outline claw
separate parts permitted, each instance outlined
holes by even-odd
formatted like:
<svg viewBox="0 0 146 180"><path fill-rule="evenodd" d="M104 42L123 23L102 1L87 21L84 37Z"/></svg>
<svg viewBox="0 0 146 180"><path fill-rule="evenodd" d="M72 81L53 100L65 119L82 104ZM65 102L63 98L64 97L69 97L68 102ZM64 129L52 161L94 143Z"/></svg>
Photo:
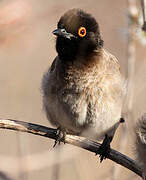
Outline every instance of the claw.
<svg viewBox="0 0 146 180"><path fill-rule="evenodd" d="M61 140L63 142L64 142L65 145L65 141L66 131L65 130L60 128L59 126L57 129L57 130L55 144L54 142L53 149L58 143L60 145Z"/></svg>
<svg viewBox="0 0 146 180"><path fill-rule="evenodd" d="M108 157L109 154L111 149L110 146L111 140L112 142L112 137L110 137L107 135L106 134L102 144L101 145L99 149L99 153L100 161L101 162Z"/></svg>
<svg viewBox="0 0 146 180"><path fill-rule="evenodd" d="M96 155L99 154L100 160L100 162L102 162L104 158L105 160L109 155L111 148L110 149L110 144L113 138L115 131L114 132L111 136L111 134L109 135L106 134L104 139L98 151L98 153L96 153ZM124 123L125 121L125 119L124 118L120 118L119 122L115 125L115 130L116 130L120 123Z"/></svg>

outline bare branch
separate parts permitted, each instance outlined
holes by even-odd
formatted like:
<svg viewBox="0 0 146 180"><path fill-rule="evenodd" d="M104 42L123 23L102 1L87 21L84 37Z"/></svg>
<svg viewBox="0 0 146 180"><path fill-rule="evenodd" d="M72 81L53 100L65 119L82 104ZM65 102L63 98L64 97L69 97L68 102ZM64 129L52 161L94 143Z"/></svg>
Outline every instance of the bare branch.
<svg viewBox="0 0 146 180"><path fill-rule="evenodd" d="M143 19L143 28L142 26L143 31L146 31L146 20L145 7L145 0L141 0L142 11Z"/></svg>
<svg viewBox="0 0 146 180"><path fill-rule="evenodd" d="M56 139L57 137L56 132L57 134L57 130L55 129L39 125L25 122L15 120L7 119L0 119L0 128L4 129L8 129L17 131L31 133L35 135L39 135L45 137L51 138L52 139ZM137 165L135 161L115 150L111 149L108 159L109 159L125 167L134 172L141 177L143 176L143 174L141 168ZM75 136L67 134L65 138L65 143L71 144L75 146L77 146L92 152L97 153L99 154L99 150L100 144L94 141L90 140L87 139L83 137Z"/></svg>

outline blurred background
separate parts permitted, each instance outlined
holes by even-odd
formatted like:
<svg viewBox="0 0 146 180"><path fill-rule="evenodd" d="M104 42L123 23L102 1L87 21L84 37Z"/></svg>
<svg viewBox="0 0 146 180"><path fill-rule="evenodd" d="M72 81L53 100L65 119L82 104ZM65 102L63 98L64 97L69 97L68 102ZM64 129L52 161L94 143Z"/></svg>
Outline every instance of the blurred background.
<svg viewBox="0 0 146 180"><path fill-rule="evenodd" d="M0 118L9 118L50 126L46 118L42 108L41 84L41 80L44 73L48 68L56 55L55 46L55 38L52 33L61 15L70 8L81 8L94 15L100 25L101 33L107 49L119 59L123 76L127 79L128 85L128 90L123 111L126 119L126 123L120 126L112 143L113 148L129 156L134 159L136 155L134 144L134 137L133 128L137 120L146 110L146 35L140 30L141 16L141 8L139 3L135 1L125 0L71 0L70 1L64 0L60 1L54 0L0 0ZM90 179L95 180L99 179L108 180L117 180L140 179L133 173L109 160L105 160L101 165L99 162L99 158L92 153L86 151L67 144L61 146L53 149L53 140L33 135L6 130L0 130L0 179L25 180L38 180L42 179L61 180L86 180Z"/></svg>

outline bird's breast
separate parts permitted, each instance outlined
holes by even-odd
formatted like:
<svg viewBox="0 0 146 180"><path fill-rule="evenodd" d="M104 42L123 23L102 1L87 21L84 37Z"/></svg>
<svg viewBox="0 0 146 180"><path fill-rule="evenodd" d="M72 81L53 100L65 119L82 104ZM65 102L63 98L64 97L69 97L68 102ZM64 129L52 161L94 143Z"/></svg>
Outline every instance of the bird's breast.
<svg viewBox="0 0 146 180"><path fill-rule="evenodd" d="M121 100L121 90L122 92L120 72L113 73L108 70L106 65L103 61L100 65L94 61L92 63L86 64L79 62L76 64L69 64L67 65L58 63L54 72L48 74L45 79L47 89L47 93L44 97L44 105L48 115L50 118L50 122L58 126L60 126L66 129L70 132L74 132L76 134L84 132L88 134L88 130L90 130L90 135L95 135L99 137L106 132L116 124L119 120L121 113L121 109L122 105Z"/></svg>

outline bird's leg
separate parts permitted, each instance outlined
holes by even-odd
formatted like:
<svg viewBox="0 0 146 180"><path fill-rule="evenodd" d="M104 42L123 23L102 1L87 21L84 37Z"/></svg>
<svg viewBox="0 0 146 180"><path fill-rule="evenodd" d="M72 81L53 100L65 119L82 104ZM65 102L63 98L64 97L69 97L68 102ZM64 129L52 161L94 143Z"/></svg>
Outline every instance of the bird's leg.
<svg viewBox="0 0 146 180"><path fill-rule="evenodd" d="M104 139L99 149L99 152L100 162L102 162L104 158L105 160L108 156L110 152L110 148L111 150L110 145L111 141L112 141L115 131L114 132L112 135L110 135L106 134ZM116 130L120 123L124 123L125 122L124 118L120 118L119 122L116 124L115 129Z"/></svg>
<svg viewBox="0 0 146 180"><path fill-rule="evenodd" d="M104 158L105 160L108 156L110 152L110 148L111 150L110 145L110 144L113 138L114 137L111 137L106 134L104 139L100 147L98 153L99 151L100 162L102 162Z"/></svg>
<svg viewBox="0 0 146 180"><path fill-rule="evenodd" d="M55 142L53 146L53 149L58 143L59 145L61 141L64 142L65 145L65 139L66 133L65 129L63 129L60 127L59 127L55 130L57 130L56 133L56 138Z"/></svg>

